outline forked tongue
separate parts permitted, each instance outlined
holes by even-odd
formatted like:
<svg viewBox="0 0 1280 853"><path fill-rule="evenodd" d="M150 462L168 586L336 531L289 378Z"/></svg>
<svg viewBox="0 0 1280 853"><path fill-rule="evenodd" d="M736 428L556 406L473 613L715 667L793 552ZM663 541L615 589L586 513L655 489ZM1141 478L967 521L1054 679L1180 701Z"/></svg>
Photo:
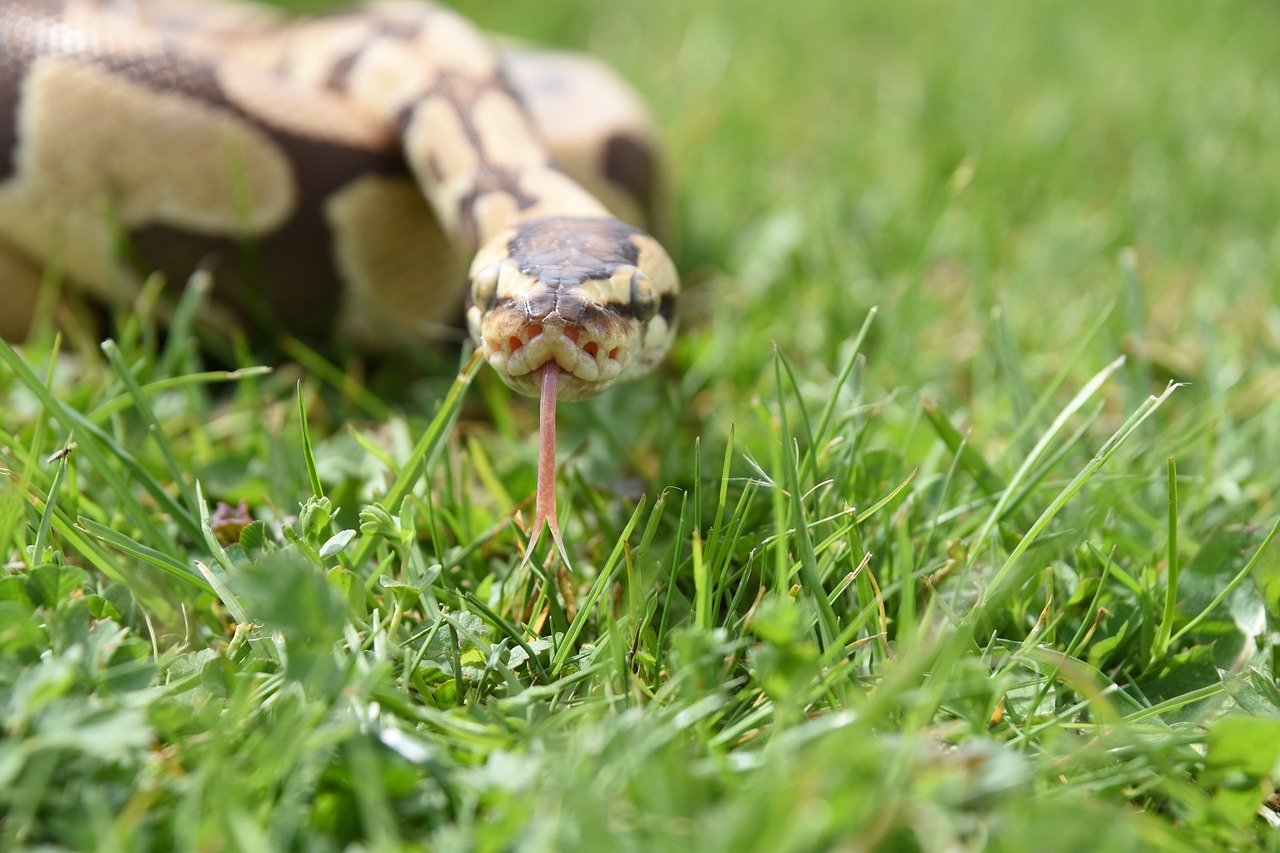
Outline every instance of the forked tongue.
<svg viewBox="0 0 1280 853"><path fill-rule="evenodd" d="M556 510L556 413L557 391L560 368L553 357L542 368L540 407L540 444L535 513L532 532L525 558L529 559L541 535L544 524L549 528L554 542L566 567L570 565L559 528Z"/></svg>

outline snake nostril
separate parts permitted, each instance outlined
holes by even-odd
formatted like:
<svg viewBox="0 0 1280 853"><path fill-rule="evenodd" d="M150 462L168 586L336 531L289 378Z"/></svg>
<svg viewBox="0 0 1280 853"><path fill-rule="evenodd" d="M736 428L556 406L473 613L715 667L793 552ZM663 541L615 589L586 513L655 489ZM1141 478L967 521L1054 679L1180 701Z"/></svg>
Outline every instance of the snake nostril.
<svg viewBox="0 0 1280 853"><path fill-rule="evenodd" d="M538 323L533 323L528 326L528 336L530 340L542 334L543 332L543 326Z"/></svg>
<svg viewBox="0 0 1280 853"><path fill-rule="evenodd" d="M508 341L510 352L514 353L523 347L525 343L515 336L511 336Z"/></svg>
<svg viewBox="0 0 1280 853"><path fill-rule="evenodd" d="M593 359L598 356L599 346L597 342L592 341L582 347L583 351Z"/></svg>
<svg viewBox="0 0 1280 853"><path fill-rule="evenodd" d="M579 342L580 333L578 329L571 326L569 326L564 329L563 335L575 344Z"/></svg>
<svg viewBox="0 0 1280 853"><path fill-rule="evenodd" d="M617 360L620 353L620 347L613 347L609 352L607 357L611 360Z"/></svg>

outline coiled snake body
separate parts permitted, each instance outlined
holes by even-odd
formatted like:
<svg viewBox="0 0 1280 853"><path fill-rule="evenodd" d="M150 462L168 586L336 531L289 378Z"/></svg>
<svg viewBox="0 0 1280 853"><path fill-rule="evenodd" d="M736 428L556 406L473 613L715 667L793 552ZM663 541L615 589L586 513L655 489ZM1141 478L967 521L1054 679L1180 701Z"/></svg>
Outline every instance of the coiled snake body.
<svg viewBox="0 0 1280 853"><path fill-rule="evenodd" d="M178 282L203 265L215 280L215 317L235 315L311 337L341 336L375 350L430 339L463 310L474 343L511 388L543 398L543 448L535 533L546 519L560 545L554 509L554 400L590 398L620 379L649 369L665 355L674 331L678 277L665 251L651 236L615 216L642 221L654 204L649 127L635 97L604 67L584 57L496 46L452 11L421 2L386 2L303 21L285 20L259 6L221 0L5 0L0 16L0 335L21 338L32 314L42 265L51 264L90 293L105 299L135 286L137 271L161 270Z"/></svg>

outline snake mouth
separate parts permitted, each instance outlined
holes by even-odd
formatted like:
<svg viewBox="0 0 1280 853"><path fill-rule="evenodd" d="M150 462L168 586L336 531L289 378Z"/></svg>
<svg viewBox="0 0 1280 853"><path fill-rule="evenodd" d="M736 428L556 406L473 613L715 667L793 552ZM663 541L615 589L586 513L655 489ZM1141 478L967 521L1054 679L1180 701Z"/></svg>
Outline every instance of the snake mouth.
<svg viewBox="0 0 1280 853"><path fill-rule="evenodd" d="M594 396L609 387L621 375L629 360L629 349L622 343L577 324L569 323L554 313L538 321L513 324L504 329L493 329L482 338L486 358L512 388L529 396L538 396L541 386L541 370L552 360L562 369L559 399L572 400Z"/></svg>

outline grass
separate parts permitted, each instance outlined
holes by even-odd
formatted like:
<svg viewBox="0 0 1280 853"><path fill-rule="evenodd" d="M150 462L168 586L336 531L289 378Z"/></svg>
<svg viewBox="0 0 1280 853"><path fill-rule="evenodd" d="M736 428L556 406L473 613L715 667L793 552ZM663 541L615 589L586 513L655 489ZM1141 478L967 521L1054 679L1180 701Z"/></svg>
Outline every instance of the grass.
<svg viewBox="0 0 1280 853"><path fill-rule="evenodd" d="M0 348L0 704L0 847L94 849L786 850L1159 850L1280 848L1273 815L1280 737L1275 631L1280 608L1277 261L1280 18L1264 2L1148 4L741 2L556 3L463 3L485 26L606 55L648 94L669 137L675 214L668 241L687 280L686 329L665 371L561 412L561 514L576 574L520 565L536 470L535 411L474 365L445 362L386 393L355 364L328 368L303 350L263 371L248 356L237 372L203 372L184 311L164 345L146 316L119 317L114 344Z"/></svg>

